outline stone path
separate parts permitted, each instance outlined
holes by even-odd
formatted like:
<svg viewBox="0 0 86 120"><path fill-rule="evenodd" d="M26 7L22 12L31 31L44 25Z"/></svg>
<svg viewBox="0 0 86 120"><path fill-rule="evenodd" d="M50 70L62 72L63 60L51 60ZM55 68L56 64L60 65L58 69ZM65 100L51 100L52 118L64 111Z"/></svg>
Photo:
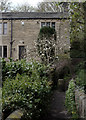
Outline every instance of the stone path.
<svg viewBox="0 0 86 120"><path fill-rule="evenodd" d="M63 119L61 120L65 119L66 120L71 118L70 115L69 116L66 110L64 105L65 103L65 92L60 92L57 90L55 90L52 97L50 104L49 110L47 114L45 115L47 116L43 116L41 120L59 120Z"/></svg>

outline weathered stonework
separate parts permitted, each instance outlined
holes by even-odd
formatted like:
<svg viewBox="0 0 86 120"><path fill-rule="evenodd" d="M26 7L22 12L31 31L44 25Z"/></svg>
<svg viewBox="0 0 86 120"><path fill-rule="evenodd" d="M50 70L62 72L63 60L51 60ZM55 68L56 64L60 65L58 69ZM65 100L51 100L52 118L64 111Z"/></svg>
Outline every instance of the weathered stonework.
<svg viewBox="0 0 86 120"><path fill-rule="evenodd" d="M65 19L63 18L59 19L59 17L55 18L52 17L48 18L50 17L46 18L48 17L44 18L32 18L34 19L29 18L25 18L12 19L12 42L13 40L12 49L12 55L13 59L19 59L19 46L26 46L26 49L28 53L28 59L31 58L39 59L35 46L35 41L37 40L38 36L41 26L41 22L55 22L55 28L57 35L57 46L56 51L57 55L63 53L64 53L65 50L69 50L70 45L69 32L69 19L65 18ZM1 18L0 22L7 22L7 35L0 35L0 45L7 45L7 57L10 57L10 52L11 48L10 44L11 38L11 18L9 19L4 18L3 21ZM21 23L23 22L24 24Z"/></svg>
<svg viewBox="0 0 86 120"><path fill-rule="evenodd" d="M77 110L79 114L80 119L81 118L85 118L86 120L86 94L83 92L77 89L76 91L75 89L75 98Z"/></svg>

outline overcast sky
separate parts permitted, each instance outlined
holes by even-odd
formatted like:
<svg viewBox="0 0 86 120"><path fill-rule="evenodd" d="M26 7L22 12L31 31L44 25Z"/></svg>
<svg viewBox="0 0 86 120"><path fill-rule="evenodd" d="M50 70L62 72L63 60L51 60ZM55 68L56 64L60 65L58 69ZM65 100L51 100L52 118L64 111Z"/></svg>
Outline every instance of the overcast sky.
<svg viewBox="0 0 86 120"><path fill-rule="evenodd" d="M21 4L27 2L31 5L34 6L36 6L38 3L44 1L42 0L18 0L20 1L16 0L9 0L12 1L13 5Z"/></svg>
<svg viewBox="0 0 86 120"><path fill-rule="evenodd" d="M25 2L30 4L32 6L36 6L39 2L43 2L43 0L9 0L12 1L13 5L21 4L25 3ZM46 2L54 2L52 1L61 2L67 2L68 0L46 0ZM74 2L78 1L77 2L83 1L82 2L86 1L84 0L69 0L71 2L73 1Z"/></svg>

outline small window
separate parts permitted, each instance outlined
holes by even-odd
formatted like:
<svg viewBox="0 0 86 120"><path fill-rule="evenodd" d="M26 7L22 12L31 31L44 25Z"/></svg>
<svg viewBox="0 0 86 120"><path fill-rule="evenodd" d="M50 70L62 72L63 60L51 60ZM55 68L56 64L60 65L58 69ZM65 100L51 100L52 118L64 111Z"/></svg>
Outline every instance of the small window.
<svg viewBox="0 0 86 120"><path fill-rule="evenodd" d="M55 22L52 22L51 26L53 26L51 27L55 29Z"/></svg>
<svg viewBox="0 0 86 120"><path fill-rule="evenodd" d="M2 33L2 23L0 23L0 36Z"/></svg>
<svg viewBox="0 0 86 120"><path fill-rule="evenodd" d="M3 23L3 34L6 35L7 33L7 23Z"/></svg>
<svg viewBox="0 0 86 120"><path fill-rule="evenodd" d="M7 46L3 46L3 57L6 58L7 56Z"/></svg>
<svg viewBox="0 0 86 120"><path fill-rule="evenodd" d="M46 26L49 27L50 27L50 22L46 22Z"/></svg>
<svg viewBox="0 0 86 120"><path fill-rule="evenodd" d="M44 27L45 26L45 22L42 22L41 25L41 27Z"/></svg>

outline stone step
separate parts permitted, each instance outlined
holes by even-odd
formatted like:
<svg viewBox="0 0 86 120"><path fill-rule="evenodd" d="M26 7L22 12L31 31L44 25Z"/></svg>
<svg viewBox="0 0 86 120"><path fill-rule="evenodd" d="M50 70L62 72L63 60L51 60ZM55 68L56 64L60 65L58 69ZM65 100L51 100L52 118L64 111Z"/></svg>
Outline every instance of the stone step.
<svg viewBox="0 0 86 120"><path fill-rule="evenodd" d="M5 120L20 120L23 115L23 112L21 110L17 110L15 111L8 116Z"/></svg>

